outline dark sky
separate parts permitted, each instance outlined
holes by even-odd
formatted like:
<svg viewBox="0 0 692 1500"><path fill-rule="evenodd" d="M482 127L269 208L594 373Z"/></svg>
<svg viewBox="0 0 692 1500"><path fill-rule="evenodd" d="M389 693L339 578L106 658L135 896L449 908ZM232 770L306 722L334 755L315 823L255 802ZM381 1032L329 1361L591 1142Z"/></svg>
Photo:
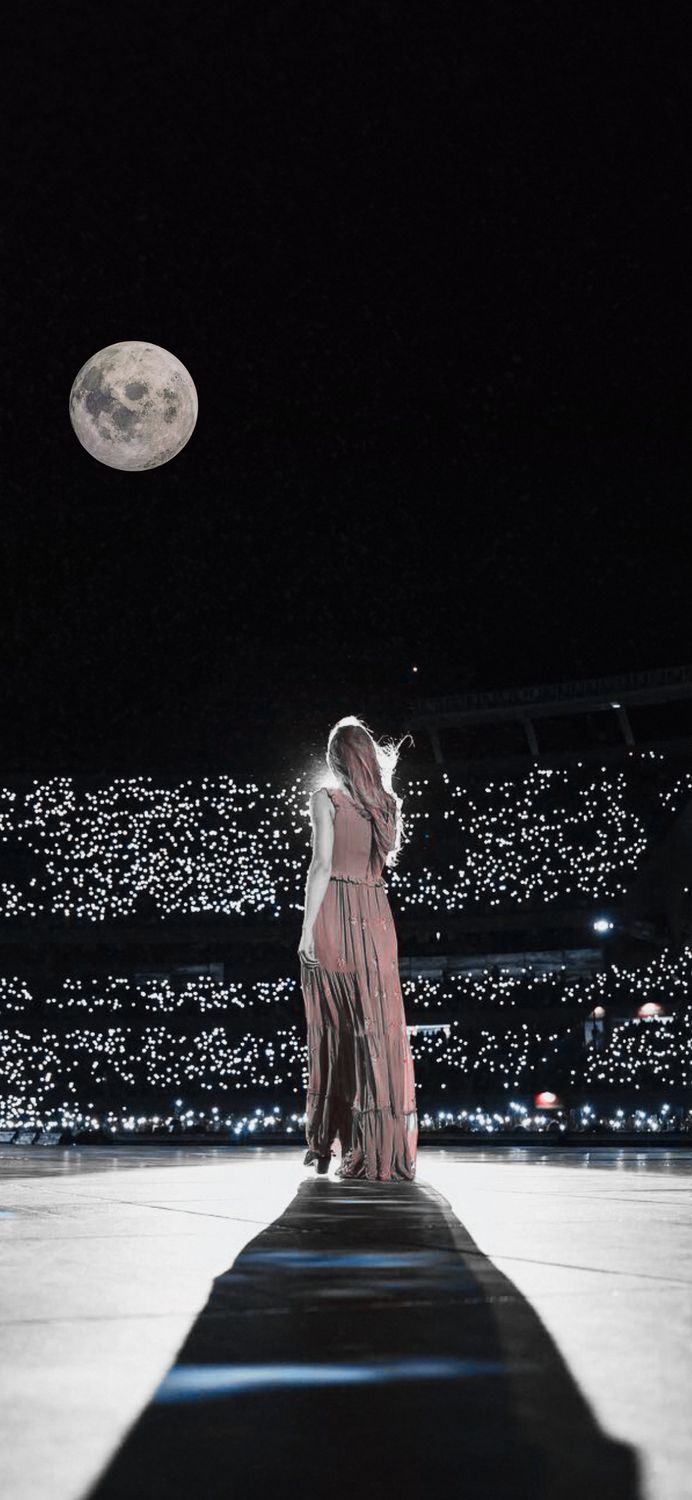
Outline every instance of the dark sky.
<svg viewBox="0 0 692 1500"><path fill-rule="evenodd" d="M459 0L245 0L228 5L150 1L113 7L22 2L3 21L9 73L4 136L3 393L2 770L133 771L291 769L342 713L363 712L377 733L400 733L409 697L678 664L692 660L690 592L690 259L689 86L684 7L614 3L459 4ZM68 393L77 370L100 347L132 337L167 347L190 369L200 397L199 424L182 454L156 471L127 475L95 462L78 443L68 420Z"/></svg>

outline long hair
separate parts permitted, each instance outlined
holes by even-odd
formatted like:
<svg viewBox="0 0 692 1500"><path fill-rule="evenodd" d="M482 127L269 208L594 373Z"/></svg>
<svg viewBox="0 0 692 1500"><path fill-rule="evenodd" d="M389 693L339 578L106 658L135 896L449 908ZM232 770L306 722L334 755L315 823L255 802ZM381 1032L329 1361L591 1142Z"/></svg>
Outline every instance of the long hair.
<svg viewBox="0 0 692 1500"><path fill-rule="evenodd" d="M329 768L334 776L342 781L357 807L372 824L371 868L379 870L385 863L390 869L396 865L402 845L407 838L402 809L402 799L392 788L392 777L397 765L401 741L377 741L363 721L355 716L345 716L334 725L329 733L326 757Z"/></svg>

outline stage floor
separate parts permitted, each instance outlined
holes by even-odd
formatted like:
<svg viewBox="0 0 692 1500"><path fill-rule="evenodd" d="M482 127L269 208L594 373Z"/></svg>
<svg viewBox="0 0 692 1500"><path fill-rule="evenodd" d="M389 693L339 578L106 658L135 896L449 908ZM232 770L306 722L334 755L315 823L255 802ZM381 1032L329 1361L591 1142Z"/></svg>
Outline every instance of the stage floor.
<svg viewBox="0 0 692 1500"><path fill-rule="evenodd" d="M689 1500L692 1459L689 1389L692 1366L692 1151L657 1148L420 1148L416 1183L343 1183L302 1166L303 1147L133 1148L0 1148L0 1196L2 1361L0 1487L9 1500L102 1500L194 1496L246 1500L275 1493L354 1498L458 1494L492 1500L508 1496L624 1500Z"/></svg>

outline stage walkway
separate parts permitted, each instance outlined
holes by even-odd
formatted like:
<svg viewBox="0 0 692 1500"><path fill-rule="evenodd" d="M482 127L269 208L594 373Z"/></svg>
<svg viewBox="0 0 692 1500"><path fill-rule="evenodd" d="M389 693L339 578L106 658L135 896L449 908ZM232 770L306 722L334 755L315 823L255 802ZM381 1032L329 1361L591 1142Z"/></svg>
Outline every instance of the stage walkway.
<svg viewBox="0 0 692 1500"><path fill-rule="evenodd" d="M415 1184L344 1183L302 1167L302 1148L134 1148L1 1149L0 1156L1 1321L0 1490L11 1500L164 1500L249 1500L297 1493L312 1500L466 1497L596 1500L689 1500L690 1434L692 1151L663 1149L421 1148Z"/></svg>

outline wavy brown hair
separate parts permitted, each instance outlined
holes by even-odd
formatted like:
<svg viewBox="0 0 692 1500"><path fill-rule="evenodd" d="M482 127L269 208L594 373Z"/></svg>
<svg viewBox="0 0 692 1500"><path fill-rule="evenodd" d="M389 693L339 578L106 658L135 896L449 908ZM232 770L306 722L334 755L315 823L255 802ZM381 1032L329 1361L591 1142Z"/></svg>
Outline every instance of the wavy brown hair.
<svg viewBox="0 0 692 1500"><path fill-rule="evenodd" d="M385 863L390 869L396 865L402 845L407 839L402 808L402 799L392 788L392 777L397 764L401 742L377 741L363 721L355 716L345 716L332 727L329 734L326 756L328 766L334 777L342 781L357 807L372 823L371 869L379 870Z"/></svg>

